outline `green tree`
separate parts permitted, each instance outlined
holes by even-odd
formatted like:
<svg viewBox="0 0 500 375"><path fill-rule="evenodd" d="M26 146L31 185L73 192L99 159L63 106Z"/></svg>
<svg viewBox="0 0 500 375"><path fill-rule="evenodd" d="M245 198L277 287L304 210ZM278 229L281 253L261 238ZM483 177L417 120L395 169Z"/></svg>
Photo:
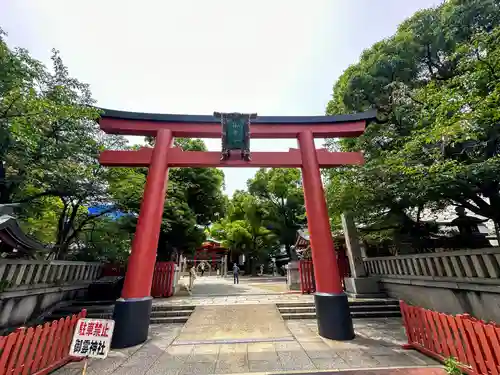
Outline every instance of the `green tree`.
<svg viewBox="0 0 500 375"><path fill-rule="evenodd" d="M128 224L129 218L123 217L117 219L104 216L92 222L91 228L85 232L81 239L83 251L79 251L72 255L72 259L83 261L99 261L114 264L123 264L127 260L130 253L133 235L130 231L126 230Z"/></svg>
<svg viewBox="0 0 500 375"><path fill-rule="evenodd" d="M267 213L264 218L265 226L278 236L281 242L285 247L289 256L293 260L297 260L297 255L292 246L296 240L297 230L301 228L305 223L305 212L303 192L300 171L297 169L285 169L275 168L271 169L261 168L252 179L247 182L248 190L250 194L254 195L265 208Z"/></svg>
<svg viewBox="0 0 500 375"><path fill-rule="evenodd" d="M236 191L233 196L229 204L227 215L224 219L214 224L211 228L211 233L212 237L222 240L224 246L231 250L234 254L244 254L250 262L246 262L247 268L246 272L256 273L258 264L268 260L270 254L279 244L277 237L268 229L264 225L264 219L268 214L265 209L255 197L243 191Z"/></svg>
<svg viewBox="0 0 500 375"><path fill-rule="evenodd" d="M205 240L204 228L223 216L225 200L222 191L224 179L223 172L214 168L172 168L169 172L169 179L158 246L158 258L164 260L169 260L174 252L191 252ZM133 214L129 221L124 223L125 229L131 232L135 232L136 218L139 213L147 174L147 168L130 169L126 168L117 168L112 170L113 182L110 187L112 191L113 198L117 205L122 211ZM181 147L185 150L205 150L206 148L202 140L176 139L175 146ZM155 143L150 138L149 143Z"/></svg>
<svg viewBox="0 0 500 375"><path fill-rule="evenodd" d="M79 234L88 229L92 221L99 217L87 215L87 207L106 202L109 198L107 192L108 174L106 169L99 166L97 159L99 151L104 148L123 148L126 142L122 136L102 136L96 121L99 115L87 85L70 76L57 51L53 50L51 71L38 61L31 58L26 50L9 48L4 39L5 34L0 33L0 203L24 203L20 216L25 219L28 231L52 243L57 256L63 258L74 243L78 241ZM47 221L41 225L37 218ZM43 234L40 230L42 226L46 230ZM56 210L51 214L46 210Z"/></svg>
<svg viewBox="0 0 500 375"><path fill-rule="evenodd" d="M365 152L366 164L359 168L343 168L329 172L328 199L332 216L346 210L355 212L360 221L380 232L390 229L400 234L410 234L414 241L433 229L424 227L420 220L423 209L438 210L450 204L466 208L475 213L500 222L499 176L499 76L500 60L499 39L500 9L497 1L463 0L450 0L435 8L420 11L400 25L395 35L376 44L362 54L360 62L349 67L335 84L332 98L327 107L327 114L357 112L374 106L379 112L379 122L369 126L364 136L353 140L329 141L330 147L340 147L346 150L361 150Z"/></svg>

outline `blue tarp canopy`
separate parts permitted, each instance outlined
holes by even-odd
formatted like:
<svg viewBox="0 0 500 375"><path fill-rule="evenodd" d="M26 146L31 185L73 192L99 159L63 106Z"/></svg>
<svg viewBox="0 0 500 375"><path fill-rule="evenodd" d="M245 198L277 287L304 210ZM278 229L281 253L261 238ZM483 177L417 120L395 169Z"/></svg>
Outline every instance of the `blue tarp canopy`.
<svg viewBox="0 0 500 375"><path fill-rule="evenodd" d="M117 209L115 210L111 210L113 209L113 205L100 205L96 206L90 207L88 209L88 214L92 216L101 214L104 211L111 211L108 213L104 215L107 216L113 219L117 219L122 216L127 215L126 214Z"/></svg>

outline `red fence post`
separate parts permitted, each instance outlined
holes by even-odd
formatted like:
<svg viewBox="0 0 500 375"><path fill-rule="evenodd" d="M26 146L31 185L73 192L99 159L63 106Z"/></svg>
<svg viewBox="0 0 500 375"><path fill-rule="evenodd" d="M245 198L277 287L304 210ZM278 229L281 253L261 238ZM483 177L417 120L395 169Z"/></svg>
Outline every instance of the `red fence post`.
<svg viewBox="0 0 500 375"><path fill-rule="evenodd" d="M459 367L464 373L478 375L500 375L500 327L494 323L489 323L473 318L466 314L453 316L424 309L419 307L409 306L400 300L400 306L406 333L409 343L402 346L406 348L412 348L443 362L450 357L457 359L460 363Z"/></svg>
<svg viewBox="0 0 500 375"><path fill-rule="evenodd" d="M151 296L156 298L169 297L173 296L173 285L175 274L175 262L157 262L155 265L151 292Z"/></svg>
<svg viewBox="0 0 500 375"><path fill-rule="evenodd" d="M313 270L313 262L309 260L299 260L299 270L301 290L302 294L308 293L309 294L315 292L315 288Z"/></svg>
<svg viewBox="0 0 500 375"><path fill-rule="evenodd" d="M42 326L18 329L7 336L0 337L0 374L5 375L45 375L71 361L80 360L80 358L74 358L69 356L69 348L77 320L86 316L86 311L82 310L79 314L46 324Z"/></svg>
<svg viewBox="0 0 500 375"><path fill-rule="evenodd" d="M305 293L304 278L303 266L303 262L301 259L299 262L299 269L300 283L301 293L303 294Z"/></svg>
<svg viewBox="0 0 500 375"><path fill-rule="evenodd" d="M172 294L172 283L173 270L172 268L173 264L172 262L168 262L166 265L167 267L167 271L165 274L165 283L166 287L164 295L166 297L170 297Z"/></svg>

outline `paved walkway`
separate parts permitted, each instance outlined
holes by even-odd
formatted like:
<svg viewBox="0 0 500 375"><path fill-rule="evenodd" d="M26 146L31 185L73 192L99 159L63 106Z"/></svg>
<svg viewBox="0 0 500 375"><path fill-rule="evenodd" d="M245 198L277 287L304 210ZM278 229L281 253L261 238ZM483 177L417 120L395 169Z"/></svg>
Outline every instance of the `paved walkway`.
<svg viewBox="0 0 500 375"><path fill-rule="evenodd" d="M88 375L146 375L169 374L173 375L262 373L275 374L292 371L298 372L339 371L346 375L357 369L371 369L361 374L444 374L436 362L416 352L402 350L401 345L406 341L400 319L359 319L355 321L356 339L348 342L341 342L324 339L318 335L316 322L312 320L301 320L283 321L275 305L277 299L294 296L298 300L312 300L311 296L267 293L244 283L235 286L227 280L209 277L198 279L192 297L174 298L154 303L178 303L194 302L197 306L186 325L152 325L150 339L143 345L123 350L112 351L107 360L90 360ZM81 363L73 363L56 372L57 375L76 375L81 373ZM233 293L226 297L218 296L221 291ZM376 369L384 368L383 372L372 372Z"/></svg>
<svg viewBox="0 0 500 375"><path fill-rule="evenodd" d="M221 278L211 276L207 277L198 278L195 282L193 293L191 296L175 296L170 298L160 299L155 299L153 305L214 305L237 304L268 304L300 302L314 302L314 295L303 295L297 292L276 292L279 286L283 285L286 282L277 277L278 281L273 281L268 278L245 279L245 278L240 279L240 284L234 285L231 278Z"/></svg>
<svg viewBox="0 0 500 375"><path fill-rule="evenodd" d="M267 341L271 342L285 339L289 341L293 340L291 333L287 328L278 311L274 305L268 304L257 304L253 305L224 305L198 306L172 345L201 344L230 344L235 342L240 343L253 341L258 342Z"/></svg>

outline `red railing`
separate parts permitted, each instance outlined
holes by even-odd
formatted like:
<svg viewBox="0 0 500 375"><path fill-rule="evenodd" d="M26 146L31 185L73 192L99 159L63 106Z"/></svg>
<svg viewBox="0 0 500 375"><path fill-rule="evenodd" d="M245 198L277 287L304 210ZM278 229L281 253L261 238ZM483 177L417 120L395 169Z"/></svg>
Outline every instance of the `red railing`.
<svg viewBox="0 0 500 375"><path fill-rule="evenodd" d="M451 357L455 358L460 363L461 371L473 375L500 375L500 326L494 323L488 323L474 318L467 314L454 316L408 305L401 300L400 305L408 342L404 347L410 349L415 349L442 362Z"/></svg>
<svg viewBox="0 0 500 375"><path fill-rule="evenodd" d="M299 260L299 271L301 284L301 293L303 294L308 293L306 294L315 293L315 287L313 267L313 262L310 260Z"/></svg>
<svg viewBox="0 0 500 375"><path fill-rule="evenodd" d="M71 361L76 361L80 359L69 356L69 350L77 320L86 316L86 310L82 310L78 315L69 316L46 324L28 328L20 328L7 336L0 337L0 374L5 375L44 375L49 373Z"/></svg>
<svg viewBox="0 0 500 375"><path fill-rule="evenodd" d="M103 267L102 273L101 277L110 276L125 276L126 270L126 265L105 264Z"/></svg>
<svg viewBox="0 0 500 375"><path fill-rule="evenodd" d="M151 296L157 298L168 297L172 296L173 292L173 285L175 273L175 262L156 262L154 273L151 292Z"/></svg>

